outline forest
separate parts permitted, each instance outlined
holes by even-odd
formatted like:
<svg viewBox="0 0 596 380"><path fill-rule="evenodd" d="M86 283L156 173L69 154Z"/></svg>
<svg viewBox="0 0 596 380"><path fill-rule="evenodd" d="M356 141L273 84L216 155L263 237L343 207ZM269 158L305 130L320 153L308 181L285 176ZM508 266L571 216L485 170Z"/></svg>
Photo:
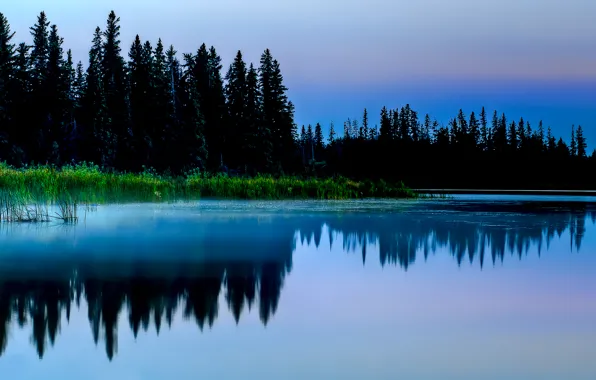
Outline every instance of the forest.
<svg viewBox="0 0 596 380"><path fill-rule="evenodd" d="M112 10L103 29L98 27L90 35L91 45L87 62L73 62L71 50L66 50L57 26L42 11L30 31L33 44L17 43L7 18L0 12L0 161L17 168L45 165L57 167L83 163L96 165L106 172L144 172L149 170L166 175L178 175L190 172L225 173L231 176L252 177L258 174L309 178L342 176L355 180L402 181L412 188L572 188L581 189L596 188L596 179L589 175L596 167L596 154L588 154L582 126L570 126L570 136L556 137L542 122L533 126L523 118L512 120L502 113L483 109L467 114L462 110L445 125L428 115L421 116L408 104L395 108L384 107L375 117L365 109L360 119L347 119L340 127L331 122L326 134L320 121L301 127L294 122L295 107L288 97L279 63L268 48L264 50L257 65L246 62L240 50L225 72L215 47L202 44L196 52L179 55L173 46L166 47L160 38L155 44L137 36L126 51L120 38L120 20Z"/></svg>

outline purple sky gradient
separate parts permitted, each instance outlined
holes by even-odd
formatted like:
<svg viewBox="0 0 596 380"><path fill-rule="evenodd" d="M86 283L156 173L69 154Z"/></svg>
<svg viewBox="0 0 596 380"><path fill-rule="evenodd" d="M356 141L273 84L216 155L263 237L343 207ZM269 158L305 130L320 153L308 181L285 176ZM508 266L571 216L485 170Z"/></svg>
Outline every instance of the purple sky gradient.
<svg viewBox="0 0 596 380"><path fill-rule="evenodd" d="M290 98L296 104L296 123L301 124L321 122L326 128L332 119L339 127L347 117L361 117L362 109L367 106L374 123L383 104L393 108L409 103L422 114L429 113L445 124L462 107L467 114L485 105L490 113L495 108L515 119L523 116L536 126L540 118L558 134L568 138L571 124L583 125L591 147L596 141L596 24L592 21L596 10L596 2L589 0L453 0L383 1L329 0L325 1L221 0L217 2L177 0L86 1L60 0L53 2L32 0L25 2L9 2L2 7L19 41L31 41L28 28L34 24L39 11L45 10L51 22L57 24L68 48L72 48L75 59L85 62L95 26L104 27L108 12L113 9L121 18L122 46L125 57L136 33L154 43L160 36L166 44L174 44L179 52L195 52L202 42L215 46L222 57L225 69L239 48L247 60L257 63L262 50L269 47L281 64Z"/></svg>

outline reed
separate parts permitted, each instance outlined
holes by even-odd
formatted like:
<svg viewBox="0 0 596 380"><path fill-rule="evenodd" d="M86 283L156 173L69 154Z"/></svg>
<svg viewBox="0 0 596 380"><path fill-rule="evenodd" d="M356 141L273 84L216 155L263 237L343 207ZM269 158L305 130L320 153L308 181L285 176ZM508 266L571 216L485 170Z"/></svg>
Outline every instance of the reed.
<svg viewBox="0 0 596 380"><path fill-rule="evenodd" d="M175 177L160 175L150 169L140 173L118 173L103 171L97 166L84 164L59 168L48 166L39 166L19 169L0 163L0 221L47 221L53 218L69 222L78 220L77 212L79 205L131 202L159 202L180 199L198 199L204 197L235 199L323 199L330 200L368 198L417 198L424 197L414 192L402 183L390 184L384 181L354 181L343 177L323 178L277 177L262 175L254 177L230 177L226 175L211 175L195 171L182 176ZM48 207L56 209L54 213L48 213Z"/></svg>

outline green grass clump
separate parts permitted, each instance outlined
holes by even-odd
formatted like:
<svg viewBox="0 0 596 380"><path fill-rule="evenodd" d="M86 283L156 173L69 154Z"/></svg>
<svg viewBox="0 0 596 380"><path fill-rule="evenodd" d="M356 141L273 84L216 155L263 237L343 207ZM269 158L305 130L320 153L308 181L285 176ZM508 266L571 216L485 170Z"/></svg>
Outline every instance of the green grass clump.
<svg viewBox="0 0 596 380"><path fill-rule="evenodd" d="M393 187L382 180L375 184L371 181L357 182L342 177L321 179L317 178L304 179L293 177L284 177L278 178L260 175L254 178L230 177L223 175L214 176L200 175L193 175L186 179L187 193L205 197L256 199L353 199L374 197L379 198L415 198L419 196L401 183Z"/></svg>
<svg viewBox="0 0 596 380"><path fill-rule="evenodd" d="M0 162L0 221L45 221L55 217L69 222L77 219L77 207L81 204L91 204L133 202L155 202L180 199L197 199L203 197L242 199L322 199L395 198L416 198L421 197L401 183L391 184L384 181L365 181L357 182L343 177L321 178L276 177L265 175L259 175L255 177L230 177L226 175L211 175L195 171L179 177L162 176L151 170L138 174L132 173L118 173L103 171L97 166L84 164L59 168L48 166L29 167L18 169ZM48 206L58 209L54 214L48 212Z"/></svg>

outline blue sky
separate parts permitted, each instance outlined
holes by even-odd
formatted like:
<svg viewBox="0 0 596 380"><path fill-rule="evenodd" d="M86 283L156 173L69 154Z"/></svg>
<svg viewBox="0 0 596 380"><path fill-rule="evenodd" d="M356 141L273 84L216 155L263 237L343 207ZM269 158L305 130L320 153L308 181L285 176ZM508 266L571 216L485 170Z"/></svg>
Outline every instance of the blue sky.
<svg viewBox="0 0 596 380"><path fill-rule="evenodd" d="M232 0L206 1L170 0L89 1L57 0L53 2L31 0L4 4L2 10L17 33L16 40L30 41L28 29L35 22L38 11L45 10L51 22L57 24L68 48L72 48L75 58L85 61L95 25L103 27L109 11L113 9L121 17L123 49L125 54L136 33L154 43L160 36L166 44L174 44L179 52L194 52L202 42L216 47L227 66L237 50L241 48L247 60L257 63L262 50L269 48L281 64L290 98L296 104L296 123L303 124L320 122L326 127L332 119L338 126L348 117L361 117L362 109L366 106L375 121L383 104L393 108L409 103L422 114L429 113L445 124L462 107L466 113L477 111L484 105L489 110L497 109L515 119L523 116L535 125L541 119L559 135L569 138L571 124L582 124L592 147L596 139L596 24L592 21L596 10L596 2L589 0L419 0L415 2L400 0L338 0L316 1Z"/></svg>

